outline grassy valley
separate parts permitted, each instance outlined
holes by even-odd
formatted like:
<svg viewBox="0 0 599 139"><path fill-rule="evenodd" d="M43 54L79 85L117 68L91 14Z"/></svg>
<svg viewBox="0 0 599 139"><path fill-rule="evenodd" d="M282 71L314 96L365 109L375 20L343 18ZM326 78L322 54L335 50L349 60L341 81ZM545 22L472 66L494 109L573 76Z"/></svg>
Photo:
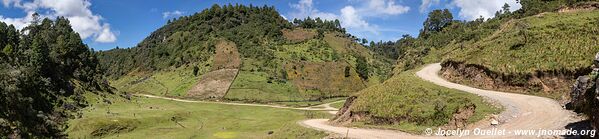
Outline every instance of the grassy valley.
<svg viewBox="0 0 599 139"><path fill-rule="evenodd" d="M86 97L93 106L83 109L83 117L69 121L69 129L67 130L70 138L293 138L297 137L308 138L321 138L327 135L323 132L317 131L302 127L296 124L297 121L309 118L327 117L325 113L306 111L263 107L247 106L235 106L223 104L199 103L190 103L159 99L155 99L142 97L133 97L130 101L120 97L109 97L107 98L95 95L87 95ZM96 101L106 99L111 100L111 104Z"/></svg>
<svg viewBox="0 0 599 139"><path fill-rule="evenodd" d="M0 138L254 138L258 139L355 137L390 137L397 138L422 137L426 128L465 129L471 126L511 128L529 128L517 122L528 123L540 129L568 127L584 117L563 109L561 103L570 99L568 93L577 76L586 74L594 68L592 58L599 50L599 2L588 0L523 0L518 2L523 7L514 11L507 4L491 18L480 18L470 21L456 20L449 9L429 11L418 36L404 35L398 41L368 42L345 31L339 20L311 18L288 20L275 7L233 4L215 5L187 16L181 16L170 20L133 47L98 51L88 48L77 32L73 31L70 21L62 17L40 20L37 13L32 15L33 22L21 30L0 21ZM590 99L599 99L597 92L585 94ZM531 96L497 92L499 91L535 95ZM586 102L585 107L593 107L595 103ZM442 79L456 83L439 83ZM419 71L428 71L425 78ZM594 111L584 113L593 117Z"/></svg>

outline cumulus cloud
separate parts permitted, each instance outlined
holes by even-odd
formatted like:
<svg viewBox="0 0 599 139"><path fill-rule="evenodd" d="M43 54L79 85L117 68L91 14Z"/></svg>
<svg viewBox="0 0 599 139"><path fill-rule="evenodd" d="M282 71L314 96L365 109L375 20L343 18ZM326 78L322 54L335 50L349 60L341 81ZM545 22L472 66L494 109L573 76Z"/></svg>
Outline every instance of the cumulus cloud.
<svg viewBox="0 0 599 139"><path fill-rule="evenodd" d="M358 10L369 16L388 15L396 15L408 12L410 8L406 6L396 4L395 1L391 0L363 0L361 1L366 2L366 7L362 7Z"/></svg>
<svg viewBox="0 0 599 139"><path fill-rule="evenodd" d="M59 16L62 16L70 20L71 25L74 31L78 32L83 39L91 37L97 42L106 43L117 41L114 33L110 28L110 24L101 21L104 19L99 15L93 13L90 9L91 3L86 0L35 0L31 2L21 2L21 0L3 0L4 7L15 7L24 10L28 15L24 17L16 18L11 18L0 16L0 20L9 24L13 24L17 28L21 29L28 25L33 19L31 15L37 11L48 11L39 15L43 18L55 18Z"/></svg>
<svg viewBox="0 0 599 139"><path fill-rule="evenodd" d="M460 8L459 15L462 18L468 20L473 20L481 16L487 18L495 17L494 16L495 12L500 10L502 6L506 3L510 5L510 10L513 11L521 8L521 5L514 0L454 0L451 4L459 8Z"/></svg>
<svg viewBox="0 0 599 139"><path fill-rule="evenodd" d="M313 1L311 0L300 0L297 4L293 4L289 5L296 11L294 11L290 13L289 14L291 18L296 18L300 19L308 17L319 17L323 19L330 20L338 19L338 16L332 13L322 12L317 9L313 7Z"/></svg>
<svg viewBox="0 0 599 139"><path fill-rule="evenodd" d="M20 0L2 0L3 5L6 7L8 7L13 4L19 4L20 2Z"/></svg>
<svg viewBox="0 0 599 139"><path fill-rule="evenodd" d="M360 4L356 6L348 5L339 10L339 14L328 12L323 12L314 7L314 4L312 0L301 0L296 4L292 4L289 6L294 10L287 15L292 18L296 18L300 19L308 17L319 17L326 20L330 20L339 19L343 27L359 31L365 31L370 32L378 35L380 31L377 25L369 24L365 18L374 17L379 17L397 15L405 13L409 11L409 7L397 4L394 0L359 0Z"/></svg>
<svg viewBox="0 0 599 139"><path fill-rule="evenodd" d="M185 13L178 10L174 10L176 11L171 11L163 12L162 14L164 19L166 19L172 17L178 17L183 15Z"/></svg>
<svg viewBox="0 0 599 139"><path fill-rule="evenodd" d="M346 6L340 10L341 12L341 16L340 20L343 27L350 28L362 31L367 31L375 34L379 34L378 27L371 25L363 19L362 18L362 17L358 15L356 10L354 7L350 6Z"/></svg>
<svg viewBox="0 0 599 139"><path fill-rule="evenodd" d="M110 26L109 24L105 24L102 30L102 31L98 37L97 36L95 40L96 42L105 43L114 42L116 40L116 36L110 31Z"/></svg>
<svg viewBox="0 0 599 139"><path fill-rule="evenodd" d="M441 3L440 2L440 0L422 0L422 2L419 8L420 13L422 13L427 12L425 11L433 5Z"/></svg>

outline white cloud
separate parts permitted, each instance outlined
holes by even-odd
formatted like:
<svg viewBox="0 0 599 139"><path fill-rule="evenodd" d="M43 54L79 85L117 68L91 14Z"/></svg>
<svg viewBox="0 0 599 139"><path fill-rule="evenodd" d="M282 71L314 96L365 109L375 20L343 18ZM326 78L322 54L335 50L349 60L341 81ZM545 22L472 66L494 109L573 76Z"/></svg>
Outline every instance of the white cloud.
<svg viewBox="0 0 599 139"><path fill-rule="evenodd" d="M176 11L171 11L163 12L162 14L164 19L166 19L172 17L178 17L183 15L185 13L178 10L174 10Z"/></svg>
<svg viewBox="0 0 599 139"><path fill-rule="evenodd" d="M422 13L426 12L426 11L429 7L433 5L441 3L440 2L440 0L422 0L422 3L419 8L420 13Z"/></svg>
<svg viewBox="0 0 599 139"><path fill-rule="evenodd" d="M368 31L375 34L379 34L379 32L376 27L371 25L360 17L357 13L356 9L351 6L347 6L341 9L341 23L343 27L350 28L363 31Z"/></svg>
<svg viewBox="0 0 599 139"><path fill-rule="evenodd" d="M374 34L379 34L379 29L377 25L369 24L365 18L372 17L379 17L397 15L405 13L409 11L409 7L397 4L394 0L359 0L360 4L357 6L348 5L339 10L339 14L336 14L328 12L323 12L314 7L314 4L312 0L301 0L296 4L292 4L290 5L293 11L288 14L292 19L296 18L301 19L308 17L319 17L326 20L330 20L339 19L343 27L354 30L362 32L364 31L373 33Z"/></svg>
<svg viewBox="0 0 599 139"><path fill-rule="evenodd" d="M19 4L20 2L20 0L2 0L3 5L6 7L8 7L12 4Z"/></svg>
<svg viewBox="0 0 599 139"><path fill-rule="evenodd" d="M481 16L488 18L494 17L495 12L500 10L502 6L507 2L510 6L510 10L513 11L521 8L521 5L514 0L455 0L452 2L452 6L453 5L460 8L459 15L462 18L468 20L473 20Z"/></svg>
<svg viewBox="0 0 599 139"><path fill-rule="evenodd" d="M410 8L406 6L396 4L394 0L364 0L362 1L367 3L365 7L360 7L359 11L363 12L364 14L368 16L389 15L396 15L408 12Z"/></svg>
<svg viewBox="0 0 599 139"><path fill-rule="evenodd" d="M296 11L289 13L289 15L290 17L296 19L294 18L302 19L308 17L319 17L323 19L330 20L338 19L338 16L332 13L322 12L321 12L317 9L313 7L313 3L312 0L300 0L297 4L293 4L289 5Z"/></svg>
<svg viewBox="0 0 599 139"><path fill-rule="evenodd" d="M112 42L116 41L116 36L111 32L109 28L110 28L110 25L108 24L104 24L105 27L104 27L102 31L95 40L97 42L105 43Z"/></svg>
<svg viewBox="0 0 599 139"><path fill-rule="evenodd" d="M21 29L27 26L33 19L32 14L34 13L29 11L26 17L18 18L6 18L0 15L0 21L5 22L5 23L14 25L16 28Z"/></svg>
<svg viewBox="0 0 599 139"><path fill-rule="evenodd" d="M110 24L102 22L103 18L99 15L93 14L90 9L91 3L86 0L35 0L31 2L27 2L23 3L19 0L3 0L4 6L8 7L12 6L23 10L29 15L25 17L15 18L9 18L0 16L0 21L6 22L13 25L18 28L21 29L26 26L32 21L31 14L37 11L48 11L44 13L40 13L40 17L53 19L59 16L62 16L70 20L71 25L74 31L78 32L83 39L91 37L97 42L107 43L116 41L116 36L110 28Z"/></svg>

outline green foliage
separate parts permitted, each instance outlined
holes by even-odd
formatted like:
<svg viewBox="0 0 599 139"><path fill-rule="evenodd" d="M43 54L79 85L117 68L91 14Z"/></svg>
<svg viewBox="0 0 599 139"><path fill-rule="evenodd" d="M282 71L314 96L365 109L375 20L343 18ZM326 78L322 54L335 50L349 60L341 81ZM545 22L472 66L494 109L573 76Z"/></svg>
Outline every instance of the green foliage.
<svg viewBox="0 0 599 139"><path fill-rule="evenodd" d="M177 67L185 65L207 61L210 56L214 54L216 38L223 38L234 42L237 46L243 58L249 58L267 61L274 58L274 54L265 46L269 43L276 42L281 40L281 29L288 28L292 25L280 16L274 7L259 7L229 4L221 6L215 4L210 8L190 16L184 16L177 19L155 31L135 47L126 49L115 49L100 53L100 58L103 68L107 69L107 74L112 77L118 77L135 70L145 71L149 72L166 69L172 66ZM271 63L263 63L265 68Z"/></svg>
<svg viewBox="0 0 599 139"><path fill-rule="evenodd" d="M445 10L435 10L431 11L428 15L428 18L424 21L423 25L423 29L421 31L420 35L426 38L429 34L436 32L438 32L452 23L453 19L453 15L450 13L448 9L443 9Z"/></svg>
<svg viewBox="0 0 599 139"><path fill-rule="evenodd" d="M5 45L7 46L3 48L3 53L6 55L11 56L13 54L14 48L13 46L9 44L10 45Z"/></svg>
<svg viewBox="0 0 599 139"><path fill-rule="evenodd" d="M46 19L40 22L36 17L33 23L22 30L26 34L20 34L12 25L7 27L5 23L0 22L0 44L3 48L4 55L0 55L0 102L0 135L10 136L18 138L60 138L64 136L65 121L71 117L73 112L87 105L82 96L84 92L94 92L111 91L110 87L106 84L94 53L82 42L78 34L72 30L68 20L63 17L59 17L54 21Z"/></svg>
<svg viewBox="0 0 599 139"><path fill-rule="evenodd" d="M312 29L317 29L319 34L318 34L320 38L322 38L325 31L329 31L345 33L345 29L341 27L340 21L338 19L332 20L323 20L318 17L315 19L313 19L309 17L308 17L303 20L298 19L294 19L292 23L293 23L294 26L303 28Z"/></svg>
<svg viewBox="0 0 599 139"><path fill-rule="evenodd" d="M358 56L356 58L356 70L359 75L362 79L367 80L369 76L369 67L368 63L364 57Z"/></svg>
<svg viewBox="0 0 599 139"><path fill-rule="evenodd" d="M376 43L372 42L368 48L377 54L386 57L390 59L397 59L404 54L406 50L412 48L410 47L415 47L414 44L416 38L414 38L408 34L404 34L406 35L403 35L401 39L400 39L395 42L387 41L389 42L383 42L381 41Z"/></svg>

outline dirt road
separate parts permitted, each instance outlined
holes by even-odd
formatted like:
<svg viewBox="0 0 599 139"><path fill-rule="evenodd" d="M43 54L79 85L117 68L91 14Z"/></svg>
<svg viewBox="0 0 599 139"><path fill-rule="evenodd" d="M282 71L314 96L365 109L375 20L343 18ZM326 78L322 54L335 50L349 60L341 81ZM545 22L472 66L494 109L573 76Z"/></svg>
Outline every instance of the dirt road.
<svg viewBox="0 0 599 139"><path fill-rule="evenodd" d="M222 104L228 105L247 106L268 107L277 108L290 109L303 110L324 111L334 114L338 109L331 107L330 104L335 103L340 101L338 101L332 102L314 106L308 107L297 108L295 107L290 107L275 105L258 104L240 103L221 102L207 101L200 101L188 100L173 98L158 96L151 95L147 94L134 94L137 96L141 96L145 97L163 99L181 102L194 103L201 103Z"/></svg>
<svg viewBox="0 0 599 139"><path fill-rule="evenodd" d="M466 138L534 138L538 136L516 136L514 130L564 129L567 124L576 121L575 113L564 109L554 100L548 98L518 94L493 91L474 88L449 82L439 77L438 73L441 69L440 63L434 63L426 66L416 73L418 77L444 87L456 89L486 97L496 101L504 107L505 111L499 115L500 124L496 128L500 130L507 129L505 135L497 136L478 136L474 135L466 136ZM438 138L441 136L412 135L400 132L388 130L366 129L339 127L332 126L327 124L327 119L312 119L301 121L300 124L307 127L338 134L352 138L368 139L373 138ZM487 125L479 128L483 129L492 129ZM551 136L542 136L540 137L551 138ZM437 131L434 129L433 134Z"/></svg>

